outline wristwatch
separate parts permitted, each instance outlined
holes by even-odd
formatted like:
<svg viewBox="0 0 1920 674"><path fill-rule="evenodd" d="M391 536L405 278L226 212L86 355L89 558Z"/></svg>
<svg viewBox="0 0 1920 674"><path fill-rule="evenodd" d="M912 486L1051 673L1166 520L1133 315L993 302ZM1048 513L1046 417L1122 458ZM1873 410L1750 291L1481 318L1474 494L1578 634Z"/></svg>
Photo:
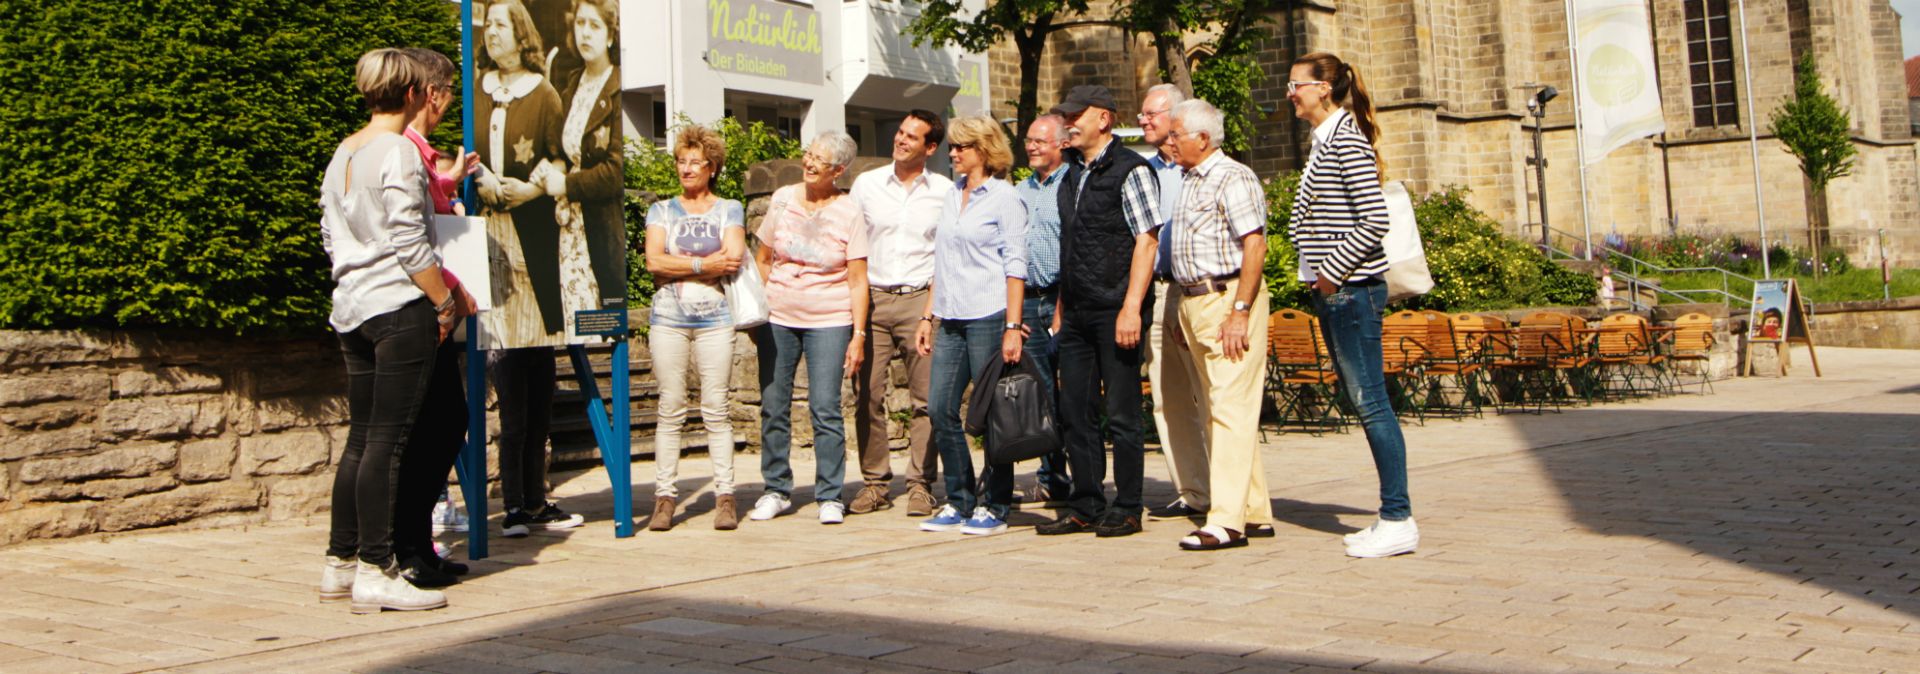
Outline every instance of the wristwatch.
<svg viewBox="0 0 1920 674"><path fill-rule="evenodd" d="M1020 330L1024 329L1023 323L1009 322L1004 324L1004 330Z"/></svg>
<svg viewBox="0 0 1920 674"><path fill-rule="evenodd" d="M1249 302L1241 301L1235 301L1232 306L1232 311L1237 312L1247 312L1251 310L1251 305Z"/></svg>

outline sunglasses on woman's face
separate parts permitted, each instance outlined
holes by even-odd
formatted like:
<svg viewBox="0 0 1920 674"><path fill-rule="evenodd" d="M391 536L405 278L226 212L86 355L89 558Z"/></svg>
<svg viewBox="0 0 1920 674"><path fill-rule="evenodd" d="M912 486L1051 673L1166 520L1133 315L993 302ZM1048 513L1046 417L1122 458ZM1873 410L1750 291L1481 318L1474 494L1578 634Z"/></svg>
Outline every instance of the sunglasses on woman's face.
<svg viewBox="0 0 1920 674"><path fill-rule="evenodd" d="M1301 88L1314 85L1327 85L1330 83L1323 81L1289 81L1287 84L1287 92L1289 96L1295 93Z"/></svg>
<svg viewBox="0 0 1920 674"><path fill-rule="evenodd" d="M968 143L954 143L950 145L951 151L968 151L976 149L976 144Z"/></svg>

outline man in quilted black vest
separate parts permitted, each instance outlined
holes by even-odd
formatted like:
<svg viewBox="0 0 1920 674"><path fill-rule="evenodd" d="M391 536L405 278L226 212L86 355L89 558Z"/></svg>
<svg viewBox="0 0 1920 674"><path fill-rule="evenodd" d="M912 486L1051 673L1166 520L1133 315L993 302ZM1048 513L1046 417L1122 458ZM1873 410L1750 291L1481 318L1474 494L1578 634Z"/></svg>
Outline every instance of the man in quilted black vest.
<svg viewBox="0 0 1920 674"><path fill-rule="evenodd" d="M1113 96L1104 86L1076 85L1054 111L1072 125L1067 170L1058 192L1062 239L1060 294L1054 319L1060 376L1060 413L1073 483L1067 514L1035 529L1041 536L1091 532L1105 538L1140 532L1144 454L1141 419L1142 329L1152 305L1150 292L1159 226L1164 221L1157 178L1143 156L1113 141L1116 108ZM1105 403L1106 429L1112 443L1114 495L1109 503L1103 490L1107 464L1098 403Z"/></svg>

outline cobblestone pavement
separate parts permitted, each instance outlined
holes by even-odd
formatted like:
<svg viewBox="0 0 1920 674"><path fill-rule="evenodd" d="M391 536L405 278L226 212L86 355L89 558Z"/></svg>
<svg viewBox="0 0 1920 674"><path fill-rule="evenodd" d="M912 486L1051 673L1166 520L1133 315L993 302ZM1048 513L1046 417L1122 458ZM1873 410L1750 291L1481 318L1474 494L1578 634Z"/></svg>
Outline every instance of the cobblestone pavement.
<svg viewBox="0 0 1920 674"><path fill-rule="evenodd" d="M1028 529L1045 511L1023 511L1007 534L981 538L919 532L900 508L821 527L803 484L798 512L729 533L712 531L704 456L683 460L683 491L694 504L675 531L614 539L603 471L558 475L562 504L589 516L586 528L493 542L495 553L449 593L450 609L358 617L314 597L326 521L139 533L13 546L0 552L0 671L425 671L467 674L543 671L984 671L988 672L1497 671L1920 672L1920 488L1920 352L1824 349L1826 377L1721 381L1715 394L1409 426L1414 504L1424 539L1418 554L1383 560L1346 559L1337 537L1371 522L1377 484L1360 434L1270 434L1264 456L1279 517L1278 536L1235 551L1185 554L1174 546L1188 522L1150 522L1142 536L1039 538ZM1149 457L1149 500L1170 495L1160 458ZM739 461L744 503L758 496L754 456ZM643 518L651 492L643 481L636 495Z"/></svg>

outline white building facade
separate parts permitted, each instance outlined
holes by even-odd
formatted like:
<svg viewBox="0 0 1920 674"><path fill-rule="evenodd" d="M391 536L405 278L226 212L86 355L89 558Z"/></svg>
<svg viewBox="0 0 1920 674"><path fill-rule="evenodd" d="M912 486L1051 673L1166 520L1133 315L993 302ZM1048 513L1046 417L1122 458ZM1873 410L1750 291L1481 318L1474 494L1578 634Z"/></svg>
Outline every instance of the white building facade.
<svg viewBox="0 0 1920 674"><path fill-rule="evenodd" d="M623 0L621 9L623 100L630 138L664 143L678 113L703 124L731 115L746 123L759 121L789 137L804 140L826 129L844 129L855 138L863 156L887 156L893 132L909 110L923 108L947 115L983 114L989 111L987 57L983 54L968 54L952 48L915 47L904 29L918 14L917 3L905 0Z"/></svg>

